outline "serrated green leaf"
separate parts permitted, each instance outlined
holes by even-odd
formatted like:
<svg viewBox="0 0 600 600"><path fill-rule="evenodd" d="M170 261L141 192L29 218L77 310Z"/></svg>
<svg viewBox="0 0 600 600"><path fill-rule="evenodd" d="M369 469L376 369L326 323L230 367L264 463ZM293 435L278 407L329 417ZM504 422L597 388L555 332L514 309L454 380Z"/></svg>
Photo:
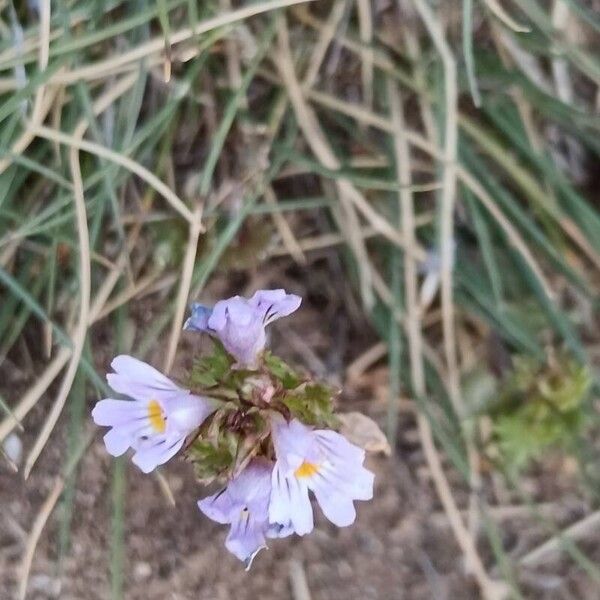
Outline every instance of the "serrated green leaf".
<svg viewBox="0 0 600 600"><path fill-rule="evenodd" d="M209 355L201 357L194 362L189 379L189 385L194 389L199 388L211 388L223 383L231 369L233 360L219 342L215 341L213 345L213 352Z"/></svg>
<svg viewBox="0 0 600 600"><path fill-rule="evenodd" d="M186 451L186 455L193 464L197 478L204 483L209 483L219 477L221 477L230 472L233 467L239 441L236 435L226 432L222 432L218 439L216 444L212 441L198 438L190 445Z"/></svg>
<svg viewBox="0 0 600 600"><path fill-rule="evenodd" d="M287 393L283 398L282 402L290 411L292 415L304 423L309 425L318 426L326 426L333 427L337 425L337 420L333 413L333 390L328 386L321 383L309 383L303 385L296 389Z"/></svg>
<svg viewBox="0 0 600 600"><path fill-rule="evenodd" d="M264 356L265 365L270 374L282 384L285 389L290 390L297 388L301 383L303 379L302 376L297 373L282 359L274 355L270 352L266 352Z"/></svg>

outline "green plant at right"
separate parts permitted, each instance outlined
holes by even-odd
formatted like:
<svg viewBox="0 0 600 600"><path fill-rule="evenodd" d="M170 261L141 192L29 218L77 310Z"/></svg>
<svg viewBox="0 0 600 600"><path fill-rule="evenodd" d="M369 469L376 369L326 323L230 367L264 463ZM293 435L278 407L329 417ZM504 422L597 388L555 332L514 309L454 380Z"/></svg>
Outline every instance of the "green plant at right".
<svg viewBox="0 0 600 600"><path fill-rule="evenodd" d="M554 447L569 452L577 436L581 435L586 424L586 408L592 381L589 370L572 359L561 356L551 362L541 363L533 359L520 356L514 360L514 369L500 389L499 401L491 414L493 425L493 436L499 450L502 462L509 471L518 472L530 465L532 461L541 458L544 452Z"/></svg>

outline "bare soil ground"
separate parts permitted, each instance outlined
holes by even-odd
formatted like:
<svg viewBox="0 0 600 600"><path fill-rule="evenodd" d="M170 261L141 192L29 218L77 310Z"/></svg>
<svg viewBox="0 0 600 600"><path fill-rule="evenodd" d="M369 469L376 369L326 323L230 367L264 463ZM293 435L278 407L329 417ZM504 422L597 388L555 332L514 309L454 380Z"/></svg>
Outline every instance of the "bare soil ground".
<svg viewBox="0 0 600 600"><path fill-rule="evenodd" d="M316 529L310 536L273 541L257 558L249 574L224 548L225 528L209 521L198 512L196 501L208 492L195 482L191 466L179 459L162 469L178 504L170 506L155 477L143 475L127 462L124 575L126 600L255 600L304 599L291 595L290 573L299 563L305 574L312 600L468 600L480 597L472 578L465 573L464 562L433 489L421 450L411 407L401 411L396 459L370 455L368 465L376 474L375 498L369 503L358 503L358 521L350 528L338 529L329 524L316 509ZM111 474L114 462L105 452L99 430L79 469L75 496L70 551L57 575L57 560L60 504L48 522L37 549L31 571L28 599L103 600L110 598ZM385 426L387 373L384 365L375 366L357 381L343 382L345 366L376 340L350 303L333 307L313 301L288 324L279 325L273 339L274 349L315 371L322 370L345 385L339 404L340 410L361 410ZM25 538L64 461L66 415L27 482L0 464L0 600L14 599ZM522 575L522 585L530 598L587 600L600 597L586 578L555 559L537 571ZM578 519L585 507L570 494L574 483L559 464L550 477L543 473L532 482L542 500L553 504L553 517L565 524ZM549 535L532 527L527 510L498 520L506 550L519 554L544 540ZM49 405L46 397L29 417L23 442L29 448ZM190 356L204 343L196 338L184 338L175 375L182 375ZM466 506L468 497L458 474L447 468L461 506ZM99 372L107 370L111 357L97 357ZM154 312L147 308L138 316L141 328ZM490 552L483 543L481 551L489 566L495 563ZM159 353L149 361L160 366ZM24 384L16 381L12 392ZM594 557L594 547L585 549ZM95 401L89 398L88 411Z"/></svg>
<svg viewBox="0 0 600 600"><path fill-rule="evenodd" d="M415 512L409 495L421 496L425 490L405 489L393 460L371 457L368 465L377 475L375 501L358 505L358 522L352 527L340 531L318 515L316 531L308 537L273 541L269 549L258 556L250 572L244 572L242 565L226 551L223 545L226 529L207 520L197 510L195 501L206 492L195 483L191 467L182 461L171 464L163 471L177 499L177 507L171 507L162 494L155 478L145 476L128 464L125 541L126 599L166 599L281 599L290 597L289 564L296 559L303 565L314 600L415 599L436 597L435 588L455 591L448 597L477 598L474 589L461 573L457 553L446 528L427 525L424 511ZM84 600L105 600L110 594L108 571L111 503L110 473L112 460L106 455L99 437L83 460L76 493L71 552L63 566L62 585L56 580L57 522L50 522L38 548L32 571L29 597L33 599L58 598ZM4 575L0 584L0 598L13 598L23 532L29 531L33 518L53 483L50 475L59 463L58 447L47 452L41 469L26 482L5 472L0 475L0 502L3 514L0 542L1 563Z"/></svg>

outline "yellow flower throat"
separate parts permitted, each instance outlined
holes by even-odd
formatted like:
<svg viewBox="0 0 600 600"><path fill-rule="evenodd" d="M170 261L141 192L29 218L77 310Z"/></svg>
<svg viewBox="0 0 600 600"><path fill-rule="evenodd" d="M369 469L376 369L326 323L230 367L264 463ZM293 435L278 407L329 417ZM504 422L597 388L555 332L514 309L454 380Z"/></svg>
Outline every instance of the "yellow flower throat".
<svg viewBox="0 0 600 600"><path fill-rule="evenodd" d="M147 410L148 418L152 427L156 433L164 433L166 426L166 419L163 412L162 408L159 403L155 400L151 400L148 405Z"/></svg>
<svg viewBox="0 0 600 600"><path fill-rule="evenodd" d="M305 461L296 469L294 473L296 477L301 479L304 478L308 478L318 473L320 469L318 465Z"/></svg>

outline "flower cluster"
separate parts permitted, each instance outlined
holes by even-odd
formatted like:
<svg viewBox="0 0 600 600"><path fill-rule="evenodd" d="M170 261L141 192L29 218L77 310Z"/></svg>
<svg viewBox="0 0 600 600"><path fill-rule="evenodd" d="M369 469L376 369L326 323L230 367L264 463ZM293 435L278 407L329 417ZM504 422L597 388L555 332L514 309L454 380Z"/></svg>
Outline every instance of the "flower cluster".
<svg viewBox="0 0 600 600"><path fill-rule="evenodd" d="M266 350L266 325L297 310L302 299L283 290L262 290L248 299L237 296L217 303L212 309L195 303L183 329L208 333L214 340L214 352L195 361L186 388L179 386L147 364L128 356L119 356L112 361L113 372L107 376L110 388L132 400L106 399L99 401L91 413L96 424L111 427L104 437L107 450L113 456L123 455L130 447L134 450L133 461L145 474L165 463L182 449L185 457L193 463L199 480L203 482L222 481L225 487L198 502L199 510L212 520L230 526L225 546L249 568L255 555L266 546L266 539L311 533L313 526L313 511L309 495L311 491L328 521L342 527L352 524L356 517L354 501L371 499L374 475L363 466L365 452L330 427L336 424L332 409L333 390L300 374Z"/></svg>

